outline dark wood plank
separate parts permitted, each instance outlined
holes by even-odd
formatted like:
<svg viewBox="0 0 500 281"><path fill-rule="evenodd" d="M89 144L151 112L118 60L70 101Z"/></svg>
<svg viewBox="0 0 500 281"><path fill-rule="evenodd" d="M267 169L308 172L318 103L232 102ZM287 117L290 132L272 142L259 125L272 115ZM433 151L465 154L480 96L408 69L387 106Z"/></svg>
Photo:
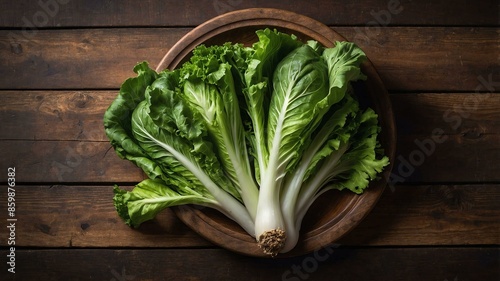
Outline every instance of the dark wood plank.
<svg viewBox="0 0 500 281"><path fill-rule="evenodd" d="M20 173L18 180L26 182L136 182L142 179L142 173L129 162L118 158L109 144L103 129L102 118L104 112L117 94L117 91L1 91L0 96L0 118L3 122L0 132L0 149L4 152L3 165L14 165L31 173ZM499 158L500 95L487 93L477 94L458 93L454 94L427 93L429 94L393 94L391 97L397 122L398 142L397 161L393 170L393 182L479 182L488 181L492 182L500 180L496 163Z"/></svg>
<svg viewBox="0 0 500 281"><path fill-rule="evenodd" d="M437 129L446 135L460 135L467 138L478 138L484 135L500 133L500 95L487 92L482 93L399 93L391 94L390 97L392 103L398 134L399 136L414 135L412 136L431 134L434 129Z"/></svg>
<svg viewBox="0 0 500 281"><path fill-rule="evenodd" d="M50 140L63 141L109 141L104 133L103 114L119 93L115 91L6 91L0 92L0 120L2 120L0 139L44 141Z"/></svg>
<svg viewBox="0 0 500 281"><path fill-rule="evenodd" d="M143 179L143 174L131 162L118 158L108 142L104 141L95 142L91 141L42 141L20 140L2 140L0 144L3 159L0 165L2 169L12 166L18 167L20 171L18 181L27 183L80 182L136 182ZM500 174L498 170L500 136L497 133L474 138L457 135L446 136L446 142L426 144L432 141L433 136L429 135L407 136L399 137L398 142L397 156L391 180L394 184L403 183L427 183L496 182L500 181Z"/></svg>
<svg viewBox="0 0 500 281"><path fill-rule="evenodd" d="M103 114L118 94L118 90L108 91L52 91L0 91L0 117L2 121L0 133L0 140L49 140L82 141L107 141L102 124ZM434 129L440 129L444 135L459 135L465 138L479 138L484 135L500 133L500 95L487 93L411 93L395 93L390 95L399 136L425 136L431 134Z"/></svg>
<svg viewBox="0 0 500 281"><path fill-rule="evenodd" d="M474 182L496 182L500 181L500 176L498 162L500 158L500 134L486 134L477 136L473 133L470 135L451 135L438 137L442 141L436 142L437 135L413 136L403 136L398 139L398 146L395 165L392 171L393 183L411 182L424 183L440 182L445 183Z"/></svg>
<svg viewBox="0 0 500 281"><path fill-rule="evenodd" d="M458 27L429 28L417 27L413 28L403 27L360 31L355 27L348 27L339 29L348 41L356 42L373 62L386 86L390 90L397 90L412 91L419 90L488 92L499 91L500 67L497 62L499 40L496 28ZM488 87L483 86L488 83Z"/></svg>
<svg viewBox="0 0 500 281"><path fill-rule="evenodd" d="M0 141L0 149L2 152L2 159L1 168L15 167L18 172L16 180L20 182L121 182L137 182L145 178L141 170L140 170L129 161L120 159L113 150L109 142L77 141Z"/></svg>
<svg viewBox="0 0 500 281"><path fill-rule="evenodd" d="M132 1L108 2L104 3L97 0L88 1L78 0L48 0L41 3L56 3L51 5L47 4L43 7L35 3L13 2L5 1L0 1L0 8L3 12L0 26L25 28L31 25L39 28L44 27L105 26L194 26L216 16L233 10L257 7L276 8L294 11L314 18L326 24L333 25L365 25L369 24L390 25L498 25L497 2L492 0L488 1L474 2L462 0L458 1L437 1L431 2L407 1L368 0L355 2L346 0L336 1L318 0L313 6L307 1L298 1L290 2L274 0L270 1L258 0L238 0L166 1L150 0L138 2Z"/></svg>
<svg viewBox="0 0 500 281"><path fill-rule="evenodd" d="M0 75L6 75L10 77L0 78L0 84L2 88L21 88L25 89L36 88L51 89L66 88L75 89L98 88L118 88L125 79L134 75L133 68L138 62L149 61L153 69L171 46L189 30L185 28L176 28L126 29L102 29L52 30L41 30L31 38L10 38L11 31L0 31L0 56L2 64Z"/></svg>
<svg viewBox="0 0 500 281"><path fill-rule="evenodd" d="M104 186L24 186L20 185L16 187L16 216L18 223L16 229L16 245L26 247L158 247L191 247L210 246L209 242L197 235L176 218L173 212L168 209L161 213L155 220L144 224L137 230L128 228L118 216L112 204L112 185ZM338 242L343 245L395 246L400 245L424 246L429 245L486 245L500 244L500 239L498 235L500 211L498 204L500 197L500 185L469 185L407 186L401 185L392 189L388 188L367 218L350 233ZM8 228L0 228L0 237L8 237ZM8 212L0 212L0 221L6 221ZM7 201L0 202L0 209L7 210ZM1 198L6 198L7 189L0 189Z"/></svg>
<svg viewBox="0 0 500 281"><path fill-rule="evenodd" d="M118 88L125 79L133 75L132 70L136 62L149 61L154 68L171 46L191 29L187 28L150 28L146 29L128 28L111 29L40 30L31 39L19 38L9 39L11 31L0 31L0 89L89 89ZM420 91L498 91L499 67L496 62L498 39L496 28L440 27L429 28L407 27L390 27L368 32L360 32L354 27L336 27L336 31L360 45L371 59L389 90ZM485 89L483 80L488 85Z"/></svg>
<svg viewBox="0 0 500 281"><path fill-rule="evenodd" d="M287 281L306 280L371 280L375 281L398 280L412 281L431 280L447 281L499 280L499 248L400 248L396 249L374 248L335 248L329 247L309 255L295 258L267 260L245 257L222 250L205 249L193 250L70 250L17 250L16 273L12 275L5 270L0 273L2 280L176 280L281 280Z"/></svg>
<svg viewBox="0 0 500 281"><path fill-rule="evenodd" d="M411 245L415 246L428 245L458 245L489 244L496 245L500 244L500 238L498 234L500 229L500 207L498 203L500 199L499 185L431 185L413 186L399 185L388 188L372 211L361 224L339 242L340 244L355 245Z"/></svg>
<svg viewBox="0 0 500 281"><path fill-rule="evenodd" d="M179 247L206 246L211 245L190 230L168 209L159 215L155 222L146 223L138 230L133 230L126 225L117 214L113 204L113 186L54 186L17 186L15 195L17 224L16 231L16 246L64 247ZM3 209L7 210L6 199L1 204ZM8 238L8 233L2 227L2 234ZM7 220L6 212L2 212L2 219ZM2 196L6 195L6 189L2 189ZM16 169L18 173L22 173L22 169Z"/></svg>
<svg viewBox="0 0 500 281"><path fill-rule="evenodd" d="M500 159L500 145L498 132L500 132L500 96L495 94L487 93L475 94L397 94L391 95L398 134L398 143L397 160L393 169L393 176L392 181L396 183L407 182L454 182L458 181L493 182L498 180L499 169L496 159Z"/></svg>
<svg viewBox="0 0 500 281"><path fill-rule="evenodd" d="M477 2L461 0L426 3L419 1L365 0L361 2L319 0L312 5L307 1L286 2L273 0L132 1L112 2L74 0L0 1L0 120L1 182L5 183L6 167L17 168L16 205L16 275L0 270L0 280L329 280L500 280L499 200L500 118L498 47L498 2L490 0ZM144 178L143 174L128 161L120 160L110 147L102 128L102 114L116 94L116 90L125 79L133 75L132 68L138 61L149 60L153 68L174 43L193 27L221 13L254 6L282 8L302 13L329 25L347 38L359 44L373 61L392 96L398 128L398 151L391 184L373 210L359 226L341 240L309 255L287 259L267 260L244 257L216 247L197 235L177 219L170 209L137 230L130 229L118 218L111 201L113 183L132 184ZM7 212L0 212L4 227L0 227L0 242L4 255L10 253L5 237L9 236L6 224ZM400 12L387 12L392 2L399 6ZM0 210L7 210L7 200L0 200ZM1 188L0 198L6 198L7 188ZM59 3L45 9L40 3Z"/></svg>

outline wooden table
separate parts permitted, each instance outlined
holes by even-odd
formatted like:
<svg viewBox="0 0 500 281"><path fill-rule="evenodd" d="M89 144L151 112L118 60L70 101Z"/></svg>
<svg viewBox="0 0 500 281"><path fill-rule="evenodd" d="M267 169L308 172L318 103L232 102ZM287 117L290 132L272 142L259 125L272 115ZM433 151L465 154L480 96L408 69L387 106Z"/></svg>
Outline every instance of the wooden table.
<svg viewBox="0 0 500 281"><path fill-rule="evenodd" d="M402 1L390 0L294 2L249 0L171 1L114 1L44 0L39 1L0 1L0 180L0 243L2 247L0 280L434 280L439 281L500 280L500 167L500 90L498 1ZM351 41L358 43L375 65L390 93L398 130L397 157L390 185L373 211L355 230L336 243L309 255L286 259L258 259L238 255L211 244L181 223L169 209L137 230L129 229L117 215L111 201L113 184L132 186L143 178L141 172L129 162L119 159L110 146L103 131L102 115L114 98L121 83L133 75L132 68L138 62L146 60L155 66L174 43L195 26L221 13L251 7L274 7L298 12L327 24ZM15 214L8 216L8 197L15 198ZM8 272L10 256L15 255L15 274ZM8 182L15 182L15 197L8 193Z"/></svg>

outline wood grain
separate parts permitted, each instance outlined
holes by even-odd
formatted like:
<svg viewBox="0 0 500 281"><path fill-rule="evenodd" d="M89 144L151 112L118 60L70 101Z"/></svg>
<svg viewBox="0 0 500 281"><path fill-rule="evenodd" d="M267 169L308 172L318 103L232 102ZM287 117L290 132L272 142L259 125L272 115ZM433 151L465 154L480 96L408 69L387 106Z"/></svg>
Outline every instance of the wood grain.
<svg viewBox="0 0 500 281"><path fill-rule="evenodd" d="M0 150L4 151L2 166L14 165L29 172L20 172L18 180L22 182L136 182L143 178L142 173L129 162L118 158L109 144L103 129L102 118L104 112L118 93L115 91L0 91L0 118L3 122L0 132ZM391 97L397 123L398 141L397 160L393 170L395 183L407 182L494 182L500 180L497 162L500 157L500 127L500 96L496 94L454 93L443 94L439 93L411 94L395 93Z"/></svg>
<svg viewBox="0 0 500 281"><path fill-rule="evenodd" d="M274 0L210 0L166 1L150 0L138 2L136 1L104 2L96 0L89 1L79 0L60 0L56 2L61 4L50 7L47 13L38 3L12 2L3 0L0 4L0 8L3 12L0 26L21 28L29 27L29 23L46 27L144 26L194 26L223 13L235 10L256 7L276 8L294 11L314 18L328 25L365 25L369 24L392 25L498 25L497 2L492 0L476 2L462 0L456 1L451 5L445 1L436 1L423 4L418 1L400 1L372 0L360 2L356 2L345 0L338 1L318 0L312 5L307 1L299 1L289 2ZM38 19L34 19L35 15L41 11L48 15L47 20L42 16ZM42 1L46 3L56 1Z"/></svg>
<svg viewBox="0 0 500 281"><path fill-rule="evenodd" d="M19 222L16 229L16 246L64 247L181 247L206 246L211 245L190 230L168 209L158 216L155 222L145 223L140 229L134 230L128 227L117 214L113 206L113 186L68 186L54 185L50 186L16 186L16 217ZM3 237L8 237L7 233L2 228ZM2 207L6 209L6 203L2 202ZM6 192L2 191L2 196L6 196ZM6 214L2 217L6 219Z"/></svg>
<svg viewBox="0 0 500 281"><path fill-rule="evenodd" d="M107 141L102 123L102 119L105 111L118 94L118 90L88 91L21 91L0 91L0 117L2 121L0 133L0 140L34 140L83 141ZM424 136L432 134L433 129L441 129L444 135L460 135L466 138L479 138L484 135L500 133L500 95L488 93L407 93L397 92L390 95L399 136Z"/></svg>
<svg viewBox="0 0 500 281"><path fill-rule="evenodd" d="M434 128L440 129L444 135L460 135L469 138L479 138L484 135L500 133L500 95L487 92L481 93L395 93L390 96L392 104L399 136L411 136L431 134Z"/></svg>
<svg viewBox="0 0 500 281"><path fill-rule="evenodd" d="M52 30L40 30L31 38L24 37L11 39L12 31L0 31L0 56L2 63L0 70L0 75L9 75L0 80L1 88L44 89L55 89L118 88L125 79L134 75L133 68L138 62L149 61L153 67L175 42L183 36L188 29L182 28L173 28L129 29L117 28L115 29L100 29Z"/></svg>
<svg viewBox="0 0 500 281"><path fill-rule="evenodd" d="M490 81L500 81L500 67L497 60L499 39L498 34L498 29L492 28L463 27L429 28L421 27L417 28L399 27L361 32L354 27L339 30L347 40L357 43L374 63L388 89L410 91L421 90L430 91L456 91L487 92L499 91L498 84ZM483 84L490 84L487 89ZM483 83L484 79L491 83Z"/></svg>
<svg viewBox="0 0 500 281"><path fill-rule="evenodd" d="M132 69L139 61L149 61L152 67L156 66L172 45L191 29L187 28L114 28L112 29L99 29L39 30L36 35L29 39L23 38L13 40L9 38L12 31L0 30L0 89L117 89L125 79L133 75ZM496 28L442 27L425 28L409 27L390 27L359 33L355 27L335 27L336 31L348 39L359 44L374 64L388 89L392 91L478 91L498 91L496 81L500 80L499 67L495 59L497 55L498 36ZM488 88L481 87L483 80L491 82Z"/></svg>
<svg viewBox="0 0 500 281"><path fill-rule="evenodd" d="M116 154L108 142L68 141L0 141L0 150L3 150L1 168L3 169L9 167L17 167L18 173L15 179L19 182L29 182L34 183L39 182L62 183L85 182L83 183L102 182L137 182L145 178L141 170L140 170L129 161L120 159Z"/></svg>
<svg viewBox="0 0 500 281"><path fill-rule="evenodd" d="M0 0L0 171L9 166L16 166L16 201L19 220L17 226L16 275L0 270L0 280L329 280L425 280L450 281L500 280L499 200L500 118L498 48L498 1L400 1L401 12L387 14L388 4L399 2L390 0L339 1L280 1L274 0L130 1L67 0L11 1ZM390 91L398 129L398 160L395 164L395 176L399 175L398 167L422 150L421 143L432 138L436 128L447 140L436 145L434 150L401 181L389 186L373 211L359 226L338 242L309 255L290 259L266 260L244 257L214 246L188 228L169 209L162 212L155 221L146 223L136 231L124 225L111 205L113 183L132 184L142 179L142 173L130 163L120 160L110 148L102 128L102 114L114 97L121 83L133 74L132 69L137 62L148 60L154 68L167 51L185 34L201 23L222 13L250 7L282 8L303 14L328 25L343 36L361 46L369 56ZM0 245L6 254L8 233L4 223L0 230ZM39 3L55 3L59 5L44 9ZM0 210L5 210L7 201L0 199ZM5 171L0 173L0 182L6 184ZM0 198L6 198L6 188L0 188ZM0 220L6 221L6 212L0 211Z"/></svg>
<svg viewBox="0 0 500 281"><path fill-rule="evenodd" d="M17 141L5 140L0 142L0 148L3 159L0 165L2 169L12 166L19 167L20 172L17 178L18 182L29 183L72 183L76 182L97 183L118 183L123 182L134 183L144 179L143 173L129 161L120 159L114 152L109 143L105 142L73 141L35 141L23 140ZM494 134L471 139L463 136L446 136L447 140L443 143L433 143L433 152L428 155L417 142L422 142L431 139L430 135L415 136L399 138L395 164L391 181L396 184L403 183L455 183L466 182L475 183L500 181L500 175L498 169L500 135Z"/></svg>
<svg viewBox="0 0 500 281"><path fill-rule="evenodd" d="M203 247L212 245L196 234L179 221L170 209L165 210L153 221L145 223L137 230L128 228L118 216L112 204L112 184L105 186L62 185L42 186L16 186L17 218L19 222L16 232L16 245L26 247L146 247L150 248L163 247ZM392 189L388 188L371 213L357 227L338 242L343 245L389 246L408 245L416 246L500 244L498 233L500 227L498 202L500 198L500 185L432 185L410 186L400 185ZM7 228L0 228L0 237L7 237ZM6 199L0 202L0 209L6 209ZM7 212L1 212L0 220L6 220ZM0 196L6 197L6 189L1 189ZM3 246L7 242L0 239ZM132 187L123 186L128 190Z"/></svg>
<svg viewBox="0 0 500 281"><path fill-rule="evenodd" d="M374 209L363 222L343 239L338 243L350 245L410 245L414 246L425 245L449 245L500 244L500 223L498 219L500 215L500 210L497 203L500 198L499 185L479 185L429 185L411 186L401 185L388 188Z"/></svg>
<svg viewBox="0 0 500 281"><path fill-rule="evenodd" d="M2 271L0 276L14 278L9 280L177 280L181 281L194 280L291 280L333 280L332 275L337 280L372 280L376 281L395 280L415 281L426 280L458 280L463 281L486 280L498 280L499 274L498 249L481 247L457 248L374 248L335 248L329 247L310 255L292 259L266 260L251 258L216 249L182 250L184 249L154 250L135 249L101 250L82 249L78 250L18 250L18 267L15 275Z"/></svg>
<svg viewBox="0 0 500 281"><path fill-rule="evenodd" d="M500 176L498 162L500 158L500 135L496 134L491 134L475 136L463 135L448 135L443 143L437 143L432 141L433 136L429 134L425 136L406 136L398 139L398 145L397 156L395 166L392 171L396 183L401 182L410 182L425 183L439 182L444 183L473 182L496 182L500 181Z"/></svg>
<svg viewBox="0 0 500 281"><path fill-rule="evenodd" d="M9 140L58 141L85 141L96 142L108 140L104 132L103 117L104 113L119 93L115 91L0 91L0 120L2 120L2 129L0 133L0 139Z"/></svg>

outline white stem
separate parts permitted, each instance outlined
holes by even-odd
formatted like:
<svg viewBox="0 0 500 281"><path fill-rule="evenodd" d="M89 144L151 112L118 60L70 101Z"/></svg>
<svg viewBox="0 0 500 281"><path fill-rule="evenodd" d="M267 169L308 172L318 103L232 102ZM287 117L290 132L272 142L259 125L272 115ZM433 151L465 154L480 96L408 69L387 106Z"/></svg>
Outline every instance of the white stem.
<svg viewBox="0 0 500 281"><path fill-rule="evenodd" d="M224 140L226 143L227 151L237 177L237 183L240 188L239 191L245 206L253 220L255 220L257 209L258 199L259 195L259 191L254 179L251 175L250 166L247 157L241 157L241 154L236 153L232 148L233 143L227 143L230 141L224 136ZM241 153L244 155L248 155L246 151Z"/></svg>
<svg viewBox="0 0 500 281"><path fill-rule="evenodd" d="M282 252L283 253L287 252L291 250L295 247L298 242L301 226L303 219L310 207L320 195L329 190L328 188L325 188L321 190L307 202L303 208L299 210L300 211L296 214L294 224L294 228L288 229L288 233L286 242Z"/></svg>
<svg viewBox="0 0 500 281"><path fill-rule="evenodd" d="M267 231L278 229L285 230L285 227L280 206L279 191L281 180L276 180L277 171L274 169L270 171L266 171L266 175L262 182L258 201L255 225L255 237L258 239L260 235ZM271 164L269 167L273 167Z"/></svg>
<svg viewBox="0 0 500 281"><path fill-rule="evenodd" d="M287 163L279 163L279 158L281 135L284 116L284 110L282 110L275 129L275 133L269 153L269 161L262 178L255 224L255 235L258 240L260 235L267 231L278 229L285 230L286 232L281 208L280 199L281 184L283 180L281 173L283 173Z"/></svg>
<svg viewBox="0 0 500 281"><path fill-rule="evenodd" d="M335 152L327 158L316 175L311 179L306 182L301 190L300 195L297 202L295 214L296 215L304 209L308 209L309 201L311 201L320 188L330 179L340 172L333 170L342 156L348 148L348 144L344 144Z"/></svg>
<svg viewBox="0 0 500 281"><path fill-rule="evenodd" d="M254 229L254 224L252 218L245 207L237 200L213 182L211 178L195 163L191 161L184 155L169 145L160 141L155 138L144 129L144 126L138 126L139 129L151 140L169 152L190 171L191 171L210 192L229 216L234 220L249 233L252 234Z"/></svg>

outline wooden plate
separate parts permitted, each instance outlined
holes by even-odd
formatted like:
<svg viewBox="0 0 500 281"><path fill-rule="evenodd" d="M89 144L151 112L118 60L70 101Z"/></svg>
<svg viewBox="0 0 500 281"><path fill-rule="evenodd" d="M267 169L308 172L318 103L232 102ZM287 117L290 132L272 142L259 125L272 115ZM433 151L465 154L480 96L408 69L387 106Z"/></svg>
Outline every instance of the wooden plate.
<svg viewBox="0 0 500 281"><path fill-rule="evenodd" d="M157 70L173 69L188 59L193 48L202 43L208 45L229 42L250 45L257 41L256 30L268 27L284 32L295 34L301 41L313 39L328 47L334 46L335 41L346 41L343 37L328 27L317 21L299 14L275 9L263 9L255 8L232 12L219 16L200 25L187 34L173 46L158 65ZM295 249L288 253L279 255L278 257L295 256L312 252L333 243L350 231L369 213L382 193L387 183L392 165L392 163L384 172L380 180L373 182L362 195L356 195L348 191L333 191L326 193L315 202L304 219L298 244ZM255 240L235 223L216 211L206 208L199 208L195 206L184 206L173 208L177 216L187 225L199 234L215 244L238 253L251 256L265 257ZM367 60L362 69L368 79L357 86L357 95L363 99L378 113L382 129L380 140L387 156L394 162L395 146L396 142L394 121L390 101L386 90L371 62Z"/></svg>

